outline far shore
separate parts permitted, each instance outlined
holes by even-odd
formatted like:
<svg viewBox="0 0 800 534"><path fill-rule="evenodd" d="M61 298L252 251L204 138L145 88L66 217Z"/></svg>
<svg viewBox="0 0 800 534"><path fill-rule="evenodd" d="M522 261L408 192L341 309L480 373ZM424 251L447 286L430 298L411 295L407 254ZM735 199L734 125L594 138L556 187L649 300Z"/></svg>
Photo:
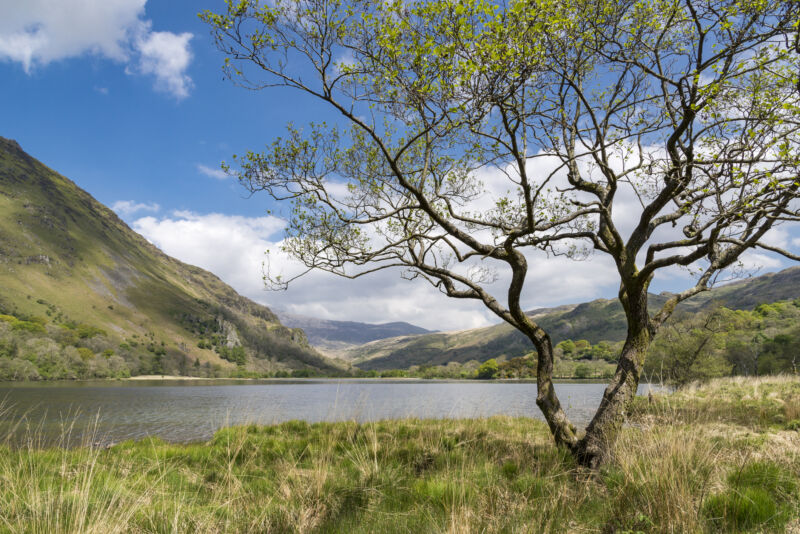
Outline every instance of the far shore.
<svg viewBox="0 0 800 534"><path fill-rule="evenodd" d="M208 380L208 378L194 377L189 376L173 375L138 375L130 377L126 378L126 380L189 380Z"/></svg>
<svg viewBox="0 0 800 534"><path fill-rule="evenodd" d="M448 378L436 377L432 378L412 377L368 377L346 376L282 377L200 377L176 375L137 375L135 376L111 380L138 381L151 381L155 380L174 381L212 381L216 380L223 381L265 380L274 381L332 380L353 381L394 381L454 382L513 383L517 382L528 383L536 383L536 377L520 378L503 378L482 380L473 378ZM588 383L606 383L608 379L597 377L578 378L574 377L553 377L553 382Z"/></svg>

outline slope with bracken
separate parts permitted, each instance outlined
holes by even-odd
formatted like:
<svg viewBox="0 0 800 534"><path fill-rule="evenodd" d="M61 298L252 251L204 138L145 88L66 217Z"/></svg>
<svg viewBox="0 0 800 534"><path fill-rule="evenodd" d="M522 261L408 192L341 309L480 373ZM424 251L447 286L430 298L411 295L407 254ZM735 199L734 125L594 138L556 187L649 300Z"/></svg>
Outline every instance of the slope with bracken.
<svg viewBox="0 0 800 534"><path fill-rule="evenodd" d="M301 330L284 327L270 309L243 297L211 273L169 257L132 230L111 211L73 183L25 153L15 141L0 138L0 311L8 322L23 318L40 324L43 331L57 337L79 325L88 325L90 332L101 332L112 351L130 360L132 372L183 370L189 365L211 367L226 372L236 369L264 372L303 370L338 372L338 364L313 350ZM133 355L132 346L146 346L157 356L158 366Z"/></svg>

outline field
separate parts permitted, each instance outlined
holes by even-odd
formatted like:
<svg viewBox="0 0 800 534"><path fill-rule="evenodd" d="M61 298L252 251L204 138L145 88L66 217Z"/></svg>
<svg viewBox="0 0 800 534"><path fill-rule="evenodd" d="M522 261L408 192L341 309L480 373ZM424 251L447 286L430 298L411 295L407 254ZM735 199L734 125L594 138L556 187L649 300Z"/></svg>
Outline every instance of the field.
<svg viewBox="0 0 800 534"><path fill-rule="evenodd" d="M209 443L170 444L154 439L119 444L111 448L43 449L37 446L35 427L26 446L0 448L0 532L366 532L800 532L800 431L800 379L773 377L762 379L727 379L687 388L673 394L640 399L630 422L614 447L614 457L600 472L583 470L553 444L544 423L531 419L497 417L478 420L405 420L360 424L291 422L273 426L246 426L220 430Z"/></svg>

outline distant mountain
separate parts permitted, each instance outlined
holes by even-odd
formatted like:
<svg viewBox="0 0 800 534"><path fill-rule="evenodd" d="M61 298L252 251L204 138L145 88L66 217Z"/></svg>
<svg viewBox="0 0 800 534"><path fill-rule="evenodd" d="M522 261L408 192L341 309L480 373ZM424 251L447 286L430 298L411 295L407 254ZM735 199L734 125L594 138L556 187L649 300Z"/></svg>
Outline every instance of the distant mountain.
<svg viewBox="0 0 800 534"><path fill-rule="evenodd" d="M241 296L212 273L169 257L132 230L110 210L74 184L25 153L15 141L0 138L0 314L33 318L44 324L50 334L60 336L79 324L102 331L110 350L129 359L144 372L151 364L134 355L133 347L148 346L166 372L190 364L216 364L225 369L235 369L234 360L253 372L300 369L334 371L340 366L311 348L301 330L284 326L270 309Z"/></svg>
<svg viewBox="0 0 800 534"><path fill-rule="evenodd" d="M451 361L464 362L472 360L483 361L489 358L505 357L510 358L525 355L532 350L530 343L522 334L507 324L502 324L477 329L380 340L339 352L339 357L352 361L357 367L367 370L401 369L424 364L441 365ZM599 299L589 302L527 312L551 334L554 344L566 339L585 339L593 344L602 341L619 341L625 339L626 323L621 305L617 299ZM719 305L734 309L751 309L762 303L800 297L800 267L794 267L783 271L737 281L720 286L682 303L678 309L693 312ZM670 293L650 294L651 309L659 308L669 297Z"/></svg>
<svg viewBox="0 0 800 534"><path fill-rule="evenodd" d="M377 340L401 336L411 336L431 333L435 332L404 322L394 322L379 324L375 324L347 321L340 321L319 319L286 313L276 310L278 316L283 324L290 327L303 329L311 345L323 351L334 355L343 350Z"/></svg>

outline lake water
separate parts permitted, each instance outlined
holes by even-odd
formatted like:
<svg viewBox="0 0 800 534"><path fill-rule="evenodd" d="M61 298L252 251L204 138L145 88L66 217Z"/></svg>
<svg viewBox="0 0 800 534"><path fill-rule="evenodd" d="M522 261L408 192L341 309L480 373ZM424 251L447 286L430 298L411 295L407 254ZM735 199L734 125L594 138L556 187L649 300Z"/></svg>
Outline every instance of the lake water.
<svg viewBox="0 0 800 534"><path fill-rule="evenodd" d="M475 418L501 414L542 418L536 403L536 383L514 382L383 380L311 380L208 381L96 381L48 383L0 383L0 441L21 442L33 435L45 444L58 443L59 437L67 435L69 444L88 443L108 444L125 440L156 436L168 441L183 442L207 440L222 426L254 423L269 424L296 419L310 422L351 420L362 421L409 417L428 418ZM555 388L567 413L577 425L586 425L596 409L606 385L598 383L558 383ZM639 394L648 391L649 385L642 385Z"/></svg>

